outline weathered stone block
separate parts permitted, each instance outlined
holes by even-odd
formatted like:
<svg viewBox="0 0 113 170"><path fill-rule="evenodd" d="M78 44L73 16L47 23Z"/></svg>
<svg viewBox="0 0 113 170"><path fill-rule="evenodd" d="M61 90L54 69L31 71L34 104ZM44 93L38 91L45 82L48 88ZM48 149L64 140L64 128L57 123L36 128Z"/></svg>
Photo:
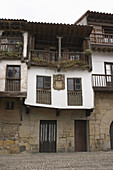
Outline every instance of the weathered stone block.
<svg viewBox="0 0 113 170"><path fill-rule="evenodd" d="M4 146L10 146L14 144L15 142L11 140L10 142L10 140L6 140L5 142L4 140Z"/></svg>
<svg viewBox="0 0 113 170"><path fill-rule="evenodd" d="M24 145L20 146L20 152L26 151L26 147L27 146Z"/></svg>
<svg viewBox="0 0 113 170"><path fill-rule="evenodd" d="M59 141L59 143L64 144L66 143L66 138L61 138Z"/></svg>
<svg viewBox="0 0 113 170"><path fill-rule="evenodd" d="M29 141L30 144L38 144L38 139L36 138L30 138Z"/></svg>
<svg viewBox="0 0 113 170"><path fill-rule="evenodd" d="M3 144L3 141L0 141L0 146L4 145Z"/></svg>
<svg viewBox="0 0 113 170"><path fill-rule="evenodd" d="M21 126L20 129L20 137L30 137L30 126Z"/></svg>
<svg viewBox="0 0 113 170"><path fill-rule="evenodd" d="M11 145L10 152L14 154L20 153L19 152L19 147L16 145Z"/></svg>

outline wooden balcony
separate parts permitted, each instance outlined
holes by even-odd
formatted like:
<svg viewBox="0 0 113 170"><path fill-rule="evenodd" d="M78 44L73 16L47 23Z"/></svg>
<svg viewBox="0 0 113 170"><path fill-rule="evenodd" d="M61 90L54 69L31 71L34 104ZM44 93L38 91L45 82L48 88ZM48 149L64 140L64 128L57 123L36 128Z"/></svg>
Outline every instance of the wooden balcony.
<svg viewBox="0 0 113 170"><path fill-rule="evenodd" d="M3 58L15 58L13 57L18 58L20 58L22 56L22 52L23 48L22 45L18 44L14 44L6 43L3 44L2 42L0 50L0 57Z"/></svg>
<svg viewBox="0 0 113 170"><path fill-rule="evenodd" d="M68 105L71 106L82 106L82 92L80 91L75 91L77 92L73 91L68 91Z"/></svg>
<svg viewBox="0 0 113 170"><path fill-rule="evenodd" d="M27 96L27 92L25 91L21 91L20 86L20 84L21 80L19 79L14 79L6 78L6 80L5 91L0 91L0 97L14 97L19 98L17 97L22 98L28 97Z"/></svg>
<svg viewBox="0 0 113 170"><path fill-rule="evenodd" d="M90 57L85 56L85 53L83 52L62 52L61 55L61 59L60 64L61 68L65 68L75 66L75 65L79 67L82 66L84 66L89 67L89 66L91 62L89 61L91 61ZM35 64L41 66L53 67L57 67L58 61L58 52L38 50L31 50L31 60L32 64Z"/></svg>
<svg viewBox="0 0 113 170"><path fill-rule="evenodd" d="M6 78L6 91L14 91L12 92L16 91L20 91L20 79L14 79Z"/></svg>
<svg viewBox="0 0 113 170"><path fill-rule="evenodd" d="M42 104L49 104L50 106L51 102L51 91L49 90L38 90L37 88L37 103Z"/></svg>
<svg viewBox="0 0 113 170"><path fill-rule="evenodd" d="M90 39L91 43L98 44L112 45L113 45L113 34L108 34L100 33L102 34L98 33L93 33L90 35Z"/></svg>
<svg viewBox="0 0 113 170"><path fill-rule="evenodd" d="M92 77L92 85L95 91L113 91L113 75L107 75L97 74L93 74Z"/></svg>

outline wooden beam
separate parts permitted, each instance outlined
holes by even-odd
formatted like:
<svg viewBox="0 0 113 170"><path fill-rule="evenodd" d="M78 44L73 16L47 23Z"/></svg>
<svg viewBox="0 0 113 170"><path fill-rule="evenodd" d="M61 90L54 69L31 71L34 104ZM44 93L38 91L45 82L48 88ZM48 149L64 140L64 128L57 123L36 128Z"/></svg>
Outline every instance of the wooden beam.
<svg viewBox="0 0 113 170"><path fill-rule="evenodd" d="M8 92L4 91L6 92L0 92L0 97L17 97L15 98L22 97L23 98L27 97L27 92L14 92L10 91L12 92Z"/></svg>

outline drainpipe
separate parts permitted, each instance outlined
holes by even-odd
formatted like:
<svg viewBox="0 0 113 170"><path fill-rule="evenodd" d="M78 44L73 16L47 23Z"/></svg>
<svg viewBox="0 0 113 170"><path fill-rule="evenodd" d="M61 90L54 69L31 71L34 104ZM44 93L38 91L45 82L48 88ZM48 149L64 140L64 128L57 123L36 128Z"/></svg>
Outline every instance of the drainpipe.
<svg viewBox="0 0 113 170"><path fill-rule="evenodd" d="M58 50L59 48L58 53L58 61L57 70L60 71L60 67L61 55L61 38L63 37L57 37L58 39Z"/></svg>

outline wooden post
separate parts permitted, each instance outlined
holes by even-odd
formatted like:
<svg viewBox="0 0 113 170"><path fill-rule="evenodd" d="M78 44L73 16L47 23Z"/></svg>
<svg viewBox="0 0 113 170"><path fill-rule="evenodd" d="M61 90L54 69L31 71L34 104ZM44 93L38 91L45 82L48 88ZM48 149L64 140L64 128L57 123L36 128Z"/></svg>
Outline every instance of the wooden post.
<svg viewBox="0 0 113 170"><path fill-rule="evenodd" d="M26 58L27 56L27 51L28 39L28 32L24 32L23 35L23 40L24 38L23 43L23 57Z"/></svg>
<svg viewBox="0 0 113 170"><path fill-rule="evenodd" d="M0 49L1 47L1 43L2 35L3 31L0 31Z"/></svg>
<svg viewBox="0 0 113 170"><path fill-rule="evenodd" d="M58 67L57 65L58 71L60 71L60 67L61 55L61 38L63 37L57 37L58 39L58 50L59 48L58 52L59 50L58 55Z"/></svg>

